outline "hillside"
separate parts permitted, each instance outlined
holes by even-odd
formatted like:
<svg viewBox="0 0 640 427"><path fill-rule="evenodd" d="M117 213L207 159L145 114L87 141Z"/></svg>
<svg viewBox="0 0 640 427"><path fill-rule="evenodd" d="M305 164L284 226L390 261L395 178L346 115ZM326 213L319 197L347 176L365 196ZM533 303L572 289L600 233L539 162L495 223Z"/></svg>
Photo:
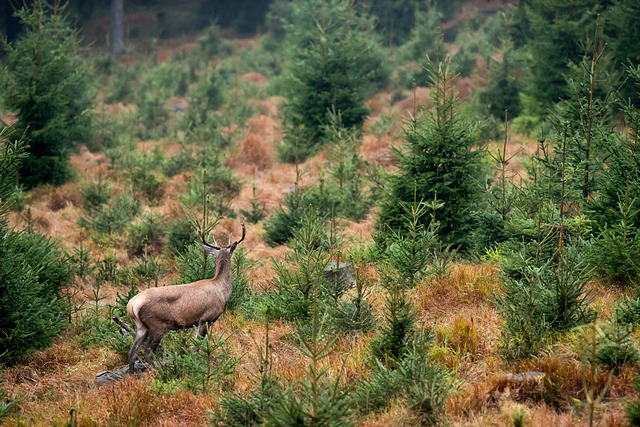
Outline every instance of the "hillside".
<svg viewBox="0 0 640 427"><path fill-rule="evenodd" d="M611 218L590 203L605 199L596 191L582 199L583 162L567 160L566 140L580 140L544 121L563 112L560 100L550 105L543 116L522 85L515 96L528 103L506 123L491 114L491 103L481 96L497 84L504 91L525 74L526 53L511 54L512 45L502 41L502 29L521 26L518 6L502 1L469 1L435 18L430 8L424 19L438 26L411 33L403 44L355 50L353 64L379 64L378 74L362 72L363 115L351 119L347 109L325 113L324 123L312 134L294 84L315 70L292 52L296 41L311 40L300 52L311 52L331 37L334 21L317 19L323 39L304 23L304 6L285 16L291 26L267 22L254 37L239 36L236 30L213 25L203 30L155 34L159 17L179 26L191 16L192 1L159 13L139 5L125 16L127 53L114 60L102 40L82 49L96 76L96 97L91 107L92 133L67 156L72 172L64 184L40 184L14 192L6 229L45 235L60 243L71 281L62 287L58 298L65 303L60 331L52 343L1 363L0 422L4 425L239 425L287 425L300 418L302 425L493 425L568 426L589 424L608 426L630 425L624 408L638 400L638 324L635 262L614 264L611 246L598 246L621 220L631 229L620 259L636 252L635 168L626 179L598 189L625 204L628 216ZM113 316L126 320L125 301L144 289L194 281L214 267L203 260L198 235L204 217L215 225L208 237L224 244L239 239L242 222L247 234L233 258L234 290L224 315L212 325L206 339L194 339L192 330L168 333L160 344L158 368L99 387L95 374L124 367L133 338L121 335ZM485 176L469 185L477 203L467 208L462 197L437 205L443 192L420 193L432 177L402 185L411 154L438 151L419 144L441 107L464 124L452 144L470 138L466 153L478 153L478 162L459 167L470 175L476 166ZM634 140L630 110L612 104L603 108L603 123L593 141ZM532 314L560 293L572 321L517 317L530 307ZM319 279L327 262L351 263L358 286ZM421 49L438 65L446 51L458 75L443 73L442 87L424 58L408 58ZM108 26L108 16L100 13L84 21L80 32L86 40L98 40ZM365 21L352 27L334 17L344 38L335 45L347 50ZM596 157L591 172L607 182L610 156ZM0 117L6 125L20 125L20 113L5 107ZM414 188L414 200L389 199L400 188ZM508 58L514 58L506 81L496 77ZM379 223L389 211L400 226ZM621 311L634 317L628 326L618 322ZM444 46L422 34L439 34L443 30ZM580 106L565 115L580 123ZM415 177L427 170L429 162L417 163ZM389 209L405 205L406 220ZM442 158L461 162L462 150ZM454 214L438 217L451 206L461 207ZM385 345L402 347L397 359ZM357 66L338 76L358 76ZM456 218L471 228L456 231ZM390 330L392 345L380 339Z"/></svg>

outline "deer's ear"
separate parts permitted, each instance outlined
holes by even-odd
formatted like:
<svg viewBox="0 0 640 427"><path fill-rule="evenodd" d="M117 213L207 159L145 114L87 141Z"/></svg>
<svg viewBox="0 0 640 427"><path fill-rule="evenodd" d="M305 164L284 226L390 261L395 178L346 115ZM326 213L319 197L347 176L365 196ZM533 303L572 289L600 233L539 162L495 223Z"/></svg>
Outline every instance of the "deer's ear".
<svg viewBox="0 0 640 427"><path fill-rule="evenodd" d="M217 257L219 253L219 250L205 245L202 245L203 249L210 255Z"/></svg>

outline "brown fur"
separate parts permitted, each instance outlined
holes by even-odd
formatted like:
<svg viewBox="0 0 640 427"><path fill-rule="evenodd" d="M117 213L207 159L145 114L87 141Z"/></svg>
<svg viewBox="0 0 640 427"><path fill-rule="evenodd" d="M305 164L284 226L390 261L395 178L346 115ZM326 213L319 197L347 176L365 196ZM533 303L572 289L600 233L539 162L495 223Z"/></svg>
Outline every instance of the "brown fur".
<svg viewBox="0 0 640 427"><path fill-rule="evenodd" d="M242 239L224 248L202 246L208 253L216 257L216 272L214 278L201 280L186 284L172 286L149 288L133 297L127 304L127 312L136 324L136 335L131 349L129 353L129 372L133 373L136 358L142 345L146 340L145 355L149 361L153 361L153 353L167 331L197 327L200 336L205 336L209 325L215 322L224 311L225 304L230 296L232 288L232 267L231 260L233 252L237 246L244 238L244 224Z"/></svg>

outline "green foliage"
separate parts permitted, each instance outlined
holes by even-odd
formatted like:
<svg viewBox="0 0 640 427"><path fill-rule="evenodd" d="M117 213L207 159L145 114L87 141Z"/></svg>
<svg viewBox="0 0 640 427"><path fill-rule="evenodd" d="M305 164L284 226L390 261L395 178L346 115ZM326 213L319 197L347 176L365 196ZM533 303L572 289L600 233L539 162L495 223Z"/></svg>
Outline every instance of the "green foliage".
<svg viewBox="0 0 640 427"><path fill-rule="evenodd" d="M259 386L245 397L237 393L224 397L220 404L220 410L210 412L209 424L217 426L227 426L231 427L239 425L248 426L262 425L264 416L274 405L282 391L282 389L272 376L271 370L272 362L272 349L270 344L269 327L270 313L268 310L265 314L265 323L264 346L258 348L259 358L257 365L259 376Z"/></svg>
<svg viewBox="0 0 640 427"><path fill-rule="evenodd" d="M213 215L217 217L227 216L228 217L235 217L234 211L230 206L232 199L239 191L241 187L240 181L235 177L230 169L223 164L223 160L218 153L211 158L205 161L206 168L196 174L189 184L188 193L180 196L180 200L182 204L188 207L199 203L206 198L207 210Z"/></svg>
<svg viewBox="0 0 640 427"><path fill-rule="evenodd" d="M586 204L588 217L593 221L594 227L599 233L594 241L591 256L594 266L601 275L609 280L627 285L635 285L640 277L640 267L637 261L637 242L640 237L640 210L638 203L640 196L640 110L630 103L622 103L620 106L624 114L629 131L614 138L609 138L605 144L606 152L602 154L604 167L596 177L594 187L598 190ZM636 84L640 84L640 72L630 67L627 69L629 76Z"/></svg>
<svg viewBox="0 0 640 427"><path fill-rule="evenodd" d="M417 61L420 65L427 61L436 61L438 54L438 46L442 39L442 35L439 30L439 24L443 16L437 7L428 6L426 10L416 10L415 18L416 23L411 32L410 39L401 48L401 55L405 61ZM417 68L408 68L406 76L401 76L400 87L410 88L414 81L417 86L424 86L429 84L429 76L428 71L425 67L421 66Z"/></svg>
<svg viewBox="0 0 640 427"><path fill-rule="evenodd" d="M208 73L199 80L197 84L189 93L189 105L186 118L189 128L196 126L206 126L215 128L219 121L217 110L224 104L224 95L222 90L220 77L215 73Z"/></svg>
<svg viewBox="0 0 640 427"><path fill-rule="evenodd" d="M337 336L327 337L324 332L319 301L321 289L318 281L311 285L309 310L310 318L305 326L302 322L297 325L296 334L299 349L309 362L305 377L298 385L291 384L276 396L273 406L267 410L265 416L265 425L302 425L319 426L328 425L347 426L352 425L348 417L352 411L348 390L340 386L341 372L337 376L333 384L326 375L327 369L321 366L321 361L334 352ZM305 244L306 255L312 254L314 258L298 259L299 267L306 261L313 262L321 256L315 255L311 247L316 240L311 238L313 228L310 223L306 240L300 239L300 244Z"/></svg>
<svg viewBox="0 0 640 427"><path fill-rule="evenodd" d="M134 102L135 87L141 70L140 64L136 63L129 66L115 62L115 68L110 70L111 71L106 90L104 101L107 103L118 103L116 102L130 103Z"/></svg>
<svg viewBox="0 0 640 427"><path fill-rule="evenodd" d="M103 254L103 258L96 263L96 283L99 284L103 282L108 282L115 283L119 277L120 271L118 268L118 259L114 251L109 251Z"/></svg>
<svg viewBox="0 0 640 427"><path fill-rule="evenodd" d="M0 363L13 363L25 357L34 350L47 347L59 333L69 312L69 308L63 297L63 290L71 280L71 274L65 254L56 242L41 235L10 230L6 216L9 211L11 197L16 188L20 163L26 156L24 140L11 141L12 129L3 127L0 131L0 260L0 278Z"/></svg>
<svg viewBox="0 0 640 427"><path fill-rule="evenodd" d="M359 384L356 391L356 401L362 414L387 408L396 399L407 405L417 417L421 424L428 425L437 425L444 420L444 407L454 387L450 378L441 368L429 362L426 356L426 345L428 341L426 337L421 337L411 346L403 359L396 361L389 367L378 361L370 379Z"/></svg>
<svg viewBox="0 0 640 427"><path fill-rule="evenodd" d="M250 210L246 210L240 209L240 213L244 216L249 223L257 223L266 217L266 213L264 211L264 205L260 207L256 194L256 185L255 180L252 183L252 197L249 201L250 205Z"/></svg>
<svg viewBox="0 0 640 427"><path fill-rule="evenodd" d="M630 426L640 426L640 401L636 400L628 403L624 408L627 420ZM640 381L636 378L633 384L634 388L636 391L640 390Z"/></svg>
<svg viewBox="0 0 640 427"><path fill-rule="evenodd" d="M593 242L589 254L590 261L600 276L613 283L636 287L640 281L640 230L628 223L628 216L623 213L623 217L620 222L614 222L610 227L606 227Z"/></svg>
<svg viewBox="0 0 640 427"><path fill-rule="evenodd" d="M301 189L296 185L294 191L290 192L285 195L284 207L278 208L264 224L265 235L265 239L267 243L273 246L283 244L290 240L293 236L294 230L301 225L304 220L307 206L304 202L304 196Z"/></svg>
<svg viewBox="0 0 640 427"><path fill-rule="evenodd" d="M387 271L381 271L382 275L382 284L386 287L384 322L380 325L378 334L371 343L371 353L374 358L387 364L391 363L394 360L399 360L403 357L413 335L415 330L416 314L411 304L408 300L404 286L406 284L399 280Z"/></svg>
<svg viewBox="0 0 640 427"><path fill-rule="evenodd" d="M116 306L108 306L107 311L97 306L75 318L74 322L75 334L74 339L85 349L95 347L106 347L111 349L123 358L126 357L131 346L131 338L123 335L120 331L120 326L113 321L112 315L126 316L126 307L124 311ZM136 294L128 293L132 296ZM123 304L120 301L118 305Z"/></svg>
<svg viewBox="0 0 640 427"><path fill-rule="evenodd" d="M4 230L8 223L6 216L12 208L13 196L18 187L17 186L20 164L28 155L26 152L26 144L22 138L12 140L15 134L15 129L9 126L0 128L0 173L0 212L0 230Z"/></svg>
<svg viewBox="0 0 640 427"><path fill-rule="evenodd" d="M197 236L194 227L188 219L184 218L176 218L167 224L166 243L168 247L172 252L172 253L181 254L185 252L191 243L197 240Z"/></svg>
<svg viewBox="0 0 640 427"><path fill-rule="evenodd" d="M216 386L216 390L223 390L231 386L230 377L235 371L239 358L231 356L231 352L227 347L230 336L208 334L204 337L194 337L189 331L168 334L164 342L160 358L165 361L157 368L156 381L173 386L182 387L190 391L205 393L213 391L212 387Z"/></svg>
<svg viewBox="0 0 640 427"><path fill-rule="evenodd" d="M474 232L473 252L477 257L489 248L507 240L506 225L513 217L519 195L519 188L512 183L515 176L506 168L515 155L507 158L506 154L508 140L507 123L505 123L505 130L504 143L502 149L498 148L497 152L488 152L494 163L495 178L485 184L485 195L479 209L473 213L473 217L478 226Z"/></svg>
<svg viewBox="0 0 640 427"><path fill-rule="evenodd" d="M251 393L246 397L236 394L223 398L220 403L221 411L212 413L209 418L209 424L215 426L235 427L236 426L258 426L263 424L263 416L276 402L281 393L281 389L277 382L271 380L267 380L262 383L259 389Z"/></svg>
<svg viewBox="0 0 640 427"><path fill-rule="evenodd" d="M524 271L521 268L519 277L504 277L505 293L495 296L499 312L504 320L502 330L500 352L506 360L516 360L536 355L560 333L589 322L593 316L588 307L589 295L586 286L588 269L580 255L582 248L572 246L565 249L566 252L560 255L558 265L554 265L551 259L541 263L532 258L526 259L521 252L520 258Z"/></svg>
<svg viewBox="0 0 640 427"><path fill-rule="evenodd" d="M83 207L88 210L95 209L108 202L111 196L111 188L110 181L104 180L103 181L100 175L98 182L90 182L80 188L83 200Z"/></svg>
<svg viewBox="0 0 640 427"><path fill-rule="evenodd" d="M402 219L406 232L404 233L391 229L389 238L387 241L388 245L384 250L384 254L388 263L394 270L403 287L407 289L413 289L419 281L429 274L428 264L430 263L435 245L435 234L438 226L432 222L428 229L423 224L423 217L429 213L429 206L422 200L418 202L414 199L413 204L402 203L403 212ZM437 204L436 208L441 208L443 204ZM435 216L435 209L432 215Z"/></svg>
<svg viewBox="0 0 640 427"><path fill-rule="evenodd" d="M347 260L353 267L354 271L355 289L355 293L351 292L344 298L337 302L331 315L331 320L332 324L337 330L347 332L360 332L365 333L373 330L377 325L377 321L373 309L369 300L370 290L374 280L367 275L367 266L366 262L367 250L363 248L355 248L350 250L347 256Z"/></svg>
<svg viewBox="0 0 640 427"><path fill-rule="evenodd" d="M70 272L84 282L89 275L91 275L96 268L96 266L92 259L90 250L85 246L82 240L79 247L73 249L72 253L68 257Z"/></svg>
<svg viewBox="0 0 640 427"><path fill-rule="evenodd" d="M5 362L16 362L34 350L47 347L59 333L65 322L69 308L63 298L63 291L70 281L71 275L63 252L57 243L41 235L10 231L3 228L0 232L0 257L3 261L0 266L0 275L3 279L0 285L0 354Z"/></svg>
<svg viewBox="0 0 640 427"><path fill-rule="evenodd" d="M456 37L455 44L460 48L451 58L452 67L461 75L465 77L469 77L476 66L476 62L479 56L486 62L494 52L494 47L498 44L496 36L502 28L501 22L496 22L496 18L487 17L478 15L465 22Z"/></svg>
<svg viewBox="0 0 640 427"><path fill-rule="evenodd" d="M103 234L109 234L123 231L140 210L140 200L135 198L131 193L124 193L113 200L108 205L102 205L97 209L91 210L88 215L80 218L78 224L82 227L87 228L96 233Z"/></svg>
<svg viewBox="0 0 640 427"><path fill-rule="evenodd" d="M92 71L80 54L79 40L75 32L67 26L62 8L51 9L44 1L37 0L31 9L24 7L15 13L26 30L23 36L12 44L5 44L7 63L4 72L4 91L3 100L7 108L15 112L18 120L15 126L19 134L24 134L25 141L29 144L27 151L30 155L22 163L20 173L23 182L29 189L42 181L56 185L65 182L72 174L68 159L73 143L87 141L92 131L90 111L94 96Z"/></svg>
<svg viewBox="0 0 640 427"><path fill-rule="evenodd" d="M478 125L469 121L457 108L459 101L453 93L453 82L454 76L451 71L449 58L442 62L429 65L431 77L434 84L433 98L434 106L429 114L421 114L411 119L404 130L405 150L396 150L395 154L399 162L399 172L389 177L390 191L382 201L377 223L377 231L384 232L388 228L395 230L407 229L402 219L403 212L402 203L414 200L414 195L421 199L441 201L445 205L436 211L435 221L439 223L438 236L444 243L465 248L470 244L469 236L472 229L471 214L479 198L481 189L478 183L483 173L483 150L477 148L479 143L477 136Z"/></svg>
<svg viewBox="0 0 640 427"><path fill-rule="evenodd" d="M246 273L252 268L255 262L249 258L248 251L243 247L239 247L234 253L232 263L232 292L226 304L227 310L243 310L246 317L252 317L254 314L252 305L254 293Z"/></svg>
<svg viewBox="0 0 640 427"><path fill-rule="evenodd" d="M146 283L147 288L153 286L157 287L159 279L166 274L167 270L161 260L154 256L148 255L145 254L134 263L130 268L129 273L134 282L139 284Z"/></svg>
<svg viewBox="0 0 640 427"><path fill-rule="evenodd" d="M624 409L625 409L626 418L631 426L636 426L640 425L640 401L634 401L627 404Z"/></svg>
<svg viewBox="0 0 640 427"><path fill-rule="evenodd" d="M616 308L615 315L616 320L623 324L630 324L634 326L640 325L640 297L632 299L625 295Z"/></svg>
<svg viewBox="0 0 640 427"><path fill-rule="evenodd" d="M625 365L636 365L640 359L640 355L634 345L631 335L633 329L632 325L621 323L615 317L612 321L604 324L601 329L602 338L596 356L598 362L609 369L614 369L619 368Z"/></svg>
<svg viewBox="0 0 640 427"><path fill-rule="evenodd" d="M529 54L529 69L526 92L532 102L525 106L527 114L538 116L543 116L551 105L561 99L566 99L570 94L565 78L570 62L579 63L581 54L580 43L583 40L586 28L588 34L592 34L599 2L591 0L582 0L570 3L557 0L532 0L523 4L530 33L527 42L527 47Z"/></svg>
<svg viewBox="0 0 640 427"><path fill-rule="evenodd" d="M523 89L523 85L522 80L518 78L523 73L522 66L515 53L510 37L508 24L505 21L505 34L501 40L502 54L501 62L497 62L491 61L489 72L489 84L479 95L479 103L492 115L501 120L505 120L505 111L508 112L508 117L513 118L518 117L522 111L522 107L520 99L520 93ZM505 20L510 19L503 15Z"/></svg>
<svg viewBox="0 0 640 427"><path fill-rule="evenodd" d="M632 17L640 15L640 4L632 0L616 0L608 7L603 15L604 26L604 35L607 40L607 48L612 54L615 65L624 64L640 64L640 48L634 40L640 32L640 23ZM625 80L620 89L621 98L625 100L630 99L632 103L638 106L640 102L640 93L637 87L637 83L632 80Z"/></svg>
<svg viewBox="0 0 640 427"><path fill-rule="evenodd" d="M13 410L18 406L19 400L10 398L4 389L4 382L3 378L0 382L0 421L6 417L13 412Z"/></svg>
<svg viewBox="0 0 640 427"><path fill-rule="evenodd" d="M176 279L176 284L190 283L195 281L214 277L215 273L215 258L206 256L206 252L202 249L202 245L198 241L186 246L184 253L179 253L174 257L175 267L178 274L178 279Z"/></svg>
<svg viewBox="0 0 640 427"><path fill-rule="evenodd" d="M163 194L163 190L162 185L166 179L162 172L161 166L165 158L157 146L152 154L145 152L141 155L136 152L132 152L127 155L124 160L125 174L130 181L132 186L135 191L140 191L149 200L153 202L159 200Z"/></svg>
<svg viewBox="0 0 640 427"><path fill-rule="evenodd" d="M409 39L410 34L417 28L421 27L419 19L420 14L424 12L425 7L427 11L434 9L428 1L426 5L407 2L400 0L396 1L377 2L370 5L370 13L376 17L376 32L383 34L385 44L394 45L401 45ZM438 26L433 25L432 29Z"/></svg>
<svg viewBox="0 0 640 427"><path fill-rule="evenodd" d="M185 144L181 144L181 151L177 154L166 159L166 160L162 165L162 171L166 177L172 177L184 172L193 170L197 164L192 148Z"/></svg>
<svg viewBox="0 0 640 427"><path fill-rule="evenodd" d="M134 77L135 83L132 101L138 106L135 123L133 123L136 136L143 139L161 138L167 135L169 130L169 111L166 105L167 101L173 96L184 96L186 91L187 83L190 79L190 71L183 61L166 61L154 65L140 68Z"/></svg>
<svg viewBox="0 0 640 427"><path fill-rule="evenodd" d="M285 27L287 31L288 49L292 54L289 64L287 98L285 110L288 128L283 142L279 147L280 158L289 162L297 162L313 154L324 141L326 135L322 126L327 123L327 111L341 112L343 126L360 128L368 111L363 101L373 94L373 90L386 80L387 73L385 69L383 56L372 30L372 21L351 2L332 1L323 3L297 1L291 3L291 20Z"/></svg>
<svg viewBox="0 0 640 427"><path fill-rule="evenodd" d="M382 245L386 245L383 251L384 261L379 267L379 274L387 293L385 297L385 320L377 337L371 342L371 354L378 360L382 360L388 365L393 361L398 361L403 358L410 345L416 322L416 314L406 292L415 287L418 282L429 275L437 264L438 255L442 255L441 247L437 249L438 243L434 238L437 230L436 211L443 206L434 200L430 206L421 200L417 202L415 192L412 204L402 203L403 212L400 219L403 232L391 229ZM423 217L428 214L430 209L431 222L428 229L423 225ZM431 268L427 268L427 264L432 264Z"/></svg>
<svg viewBox="0 0 640 427"><path fill-rule="evenodd" d="M308 324L312 316L311 306L314 301L314 293L317 293L317 302L322 305L328 285L323 270L330 260L325 250L326 238L325 223L316 216L309 209L310 213L306 215L300 227L295 230L291 245L293 251L286 255L285 262L273 260L273 266L277 276L274 280L274 290L270 298L270 307L273 317Z"/></svg>
<svg viewBox="0 0 640 427"><path fill-rule="evenodd" d="M597 323L597 316L590 325L585 325L578 328L577 342L574 349L577 354L580 361L581 368L582 390L585 395L585 402L582 402L586 410L586 425L592 426L596 407L604 398L607 393L613 377L613 371L609 371L607 381L604 387L599 386L599 382L598 377L604 369L604 365L600 362L601 348L604 337ZM611 355L615 352L607 351L606 354ZM616 353L619 355L620 347Z"/></svg>
<svg viewBox="0 0 640 427"><path fill-rule="evenodd" d="M127 227L128 235L127 249L130 255L137 256L148 253L152 253L159 254L161 250L165 235L165 227L164 218L152 213L148 213L143 215L137 222L133 222Z"/></svg>
<svg viewBox="0 0 640 427"><path fill-rule="evenodd" d="M216 24L211 24L197 41L197 56L208 59L220 55L225 55L231 53L231 43L225 39L220 26Z"/></svg>

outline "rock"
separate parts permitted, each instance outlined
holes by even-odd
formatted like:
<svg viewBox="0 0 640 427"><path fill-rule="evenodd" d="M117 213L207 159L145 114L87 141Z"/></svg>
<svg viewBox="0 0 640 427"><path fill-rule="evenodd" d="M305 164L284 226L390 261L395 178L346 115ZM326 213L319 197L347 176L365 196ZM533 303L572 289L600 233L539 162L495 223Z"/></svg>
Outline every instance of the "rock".
<svg viewBox="0 0 640 427"><path fill-rule="evenodd" d="M345 285L346 288L352 288L356 283L353 265L348 263L340 263L339 265L335 262L330 262L324 269L324 276L330 283L334 283L337 273L338 275L338 280Z"/></svg>
<svg viewBox="0 0 640 427"><path fill-rule="evenodd" d="M282 193L285 194L292 193L296 191L296 186L297 185L293 184L286 187L282 190Z"/></svg>
<svg viewBox="0 0 640 427"><path fill-rule="evenodd" d="M114 383L126 377L128 373L128 365L120 369L116 370L108 370L100 372L96 374L96 382L99 387L106 384ZM134 373L139 374L149 369L149 365L136 360L134 368Z"/></svg>
<svg viewBox="0 0 640 427"><path fill-rule="evenodd" d="M515 374L510 373L503 376L503 378L509 381L521 383L524 383L528 381L534 381L542 378L546 375L542 372L536 371L528 371L523 373Z"/></svg>

